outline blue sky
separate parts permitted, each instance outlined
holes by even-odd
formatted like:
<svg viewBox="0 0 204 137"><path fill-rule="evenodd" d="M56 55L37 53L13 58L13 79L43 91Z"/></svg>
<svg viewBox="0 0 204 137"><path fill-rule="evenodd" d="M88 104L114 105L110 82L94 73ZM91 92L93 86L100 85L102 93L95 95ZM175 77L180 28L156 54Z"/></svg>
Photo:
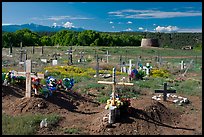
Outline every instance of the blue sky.
<svg viewBox="0 0 204 137"><path fill-rule="evenodd" d="M114 32L115 31L149 31L153 32L157 31L164 32L170 32L174 31L181 32L202 32L202 2L2 2L2 25L15 24L21 24L32 23L49 26L80 27L85 29L89 29L93 30Z"/></svg>

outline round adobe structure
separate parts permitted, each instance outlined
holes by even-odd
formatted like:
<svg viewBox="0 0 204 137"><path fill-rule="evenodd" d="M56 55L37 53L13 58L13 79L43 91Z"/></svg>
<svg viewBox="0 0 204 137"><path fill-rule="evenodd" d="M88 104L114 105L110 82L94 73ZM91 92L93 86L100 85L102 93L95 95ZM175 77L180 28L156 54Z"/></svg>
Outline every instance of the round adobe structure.
<svg viewBox="0 0 204 137"><path fill-rule="evenodd" d="M159 44L158 39L145 39L143 38L141 42L141 47L159 47Z"/></svg>

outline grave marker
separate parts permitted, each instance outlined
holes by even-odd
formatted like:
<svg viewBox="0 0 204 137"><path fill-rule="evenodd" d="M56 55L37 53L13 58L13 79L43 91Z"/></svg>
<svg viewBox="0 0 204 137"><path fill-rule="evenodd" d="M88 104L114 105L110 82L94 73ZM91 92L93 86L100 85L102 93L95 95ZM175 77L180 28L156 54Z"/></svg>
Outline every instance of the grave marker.
<svg viewBox="0 0 204 137"><path fill-rule="evenodd" d="M83 53L81 50L80 55L80 60L79 58L78 62L85 62L84 54L84 50Z"/></svg>
<svg viewBox="0 0 204 137"><path fill-rule="evenodd" d="M155 93L163 93L163 101L166 101L167 99L167 93L176 93L176 90L167 90L167 83L164 83L164 90L155 90Z"/></svg>
<svg viewBox="0 0 204 137"><path fill-rule="evenodd" d="M106 63L109 63L109 61L108 57L112 55L110 55L109 56L108 51L107 49L107 54L105 55L106 57Z"/></svg>
<svg viewBox="0 0 204 137"><path fill-rule="evenodd" d="M26 60L26 92L25 97L29 97L30 99L31 95L31 60Z"/></svg>
<svg viewBox="0 0 204 137"><path fill-rule="evenodd" d="M132 86L135 84L133 83L125 83L124 81L122 82L116 82L116 70L117 69L113 68L113 73L112 82L106 81L98 81L99 84L111 84L112 86L112 90L113 100L112 105L115 106L115 101L114 103L115 99L115 93L116 85Z"/></svg>
<svg viewBox="0 0 204 137"><path fill-rule="evenodd" d="M193 62L193 59L191 60L189 65L185 71L182 75L185 76L185 74L186 74L188 70L191 66Z"/></svg>
<svg viewBox="0 0 204 137"><path fill-rule="evenodd" d="M26 72L18 72L14 71L14 76L25 76L26 78L26 88L25 97L26 97L30 98L31 96L31 77L36 77L34 74L35 73L31 73L32 65L32 64L31 60L27 60L25 61L26 63ZM42 78L44 79L44 74L37 74L37 77Z"/></svg>
<svg viewBox="0 0 204 137"><path fill-rule="evenodd" d="M141 63L141 56L139 56L137 60L136 67L136 68L140 68L139 67Z"/></svg>
<svg viewBox="0 0 204 137"><path fill-rule="evenodd" d="M68 65L72 65L73 64L72 59L72 54L73 56L72 50L73 52L72 47L72 45L68 51L67 49L68 53Z"/></svg>
<svg viewBox="0 0 204 137"><path fill-rule="evenodd" d="M22 46L23 48L22 43L22 42L20 42L20 47L22 51Z"/></svg>
<svg viewBox="0 0 204 137"><path fill-rule="evenodd" d="M57 65L57 60L52 60L52 65L55 66Z"/></svg>
<svg viewBox="0 0 204 137"><path fill-rule="evenodd" d="M43 55L44 50L44 46L42 46L41 49L41 54Z"/></svg>
<svg viewBox="0 0 204 137"><path fill-rule="evenodd" d="M116 85L132 86L135 84L131 83L125 83L124 81L122 82L118 82L117 84L116 79L116 70L117 69L113 68L113 73L112 82L104 81L98 81L99 84L111 84L112 86L112 95L111 93L112 97L112 100L111 105L109 111L110 109L109 114L109 124L113 124L115 121L116 115L115 111L116 112L115 96L116 89Z"/></svg>
<svg viewBox="0 0 204 137"><path fill-rule="evenodd" d="M184 68L184 61L182 59L181 63L178 63L181 65L180 69L183 70Z"/></svg>
<svg viewBox="0 0 204 137"><path fill-rule="evenodd" d="M128 75L130 75L132 70L132 60L130 58L129 63Z"/></svg>
<svg viewBox="0 0 204 137"><path fill-rule="evenodd" d="M9 55L12 55L12 46L13 44L11 42L9 50Z"/></svg>
<svg viewBox="0 0 204 137"><path fill-rule="evenodd" d="M47 59L41 59L41 62L47 63Z"/></svg>
<svg viewBox="0 0 204 137"><path fill-rule="evenodd" d="M33 55L35 51L35 47L33 46L32 46L32 53Z"/></svg>
<svg viewBox="0 0 204 137"><path fill-rule="evenodd" d="M99 75L99 58L97 53L96 58L96 77L100 76Z"/></svg>
<svg viewBox="0 0 204 137"><path fill-rule="evenodd" d="M146 63L146 66L142 66L144 67L142 68L146 70L146 75L149 76L150 74L150 69L152 69L152 67L148 64L150 63Z"/></svg>

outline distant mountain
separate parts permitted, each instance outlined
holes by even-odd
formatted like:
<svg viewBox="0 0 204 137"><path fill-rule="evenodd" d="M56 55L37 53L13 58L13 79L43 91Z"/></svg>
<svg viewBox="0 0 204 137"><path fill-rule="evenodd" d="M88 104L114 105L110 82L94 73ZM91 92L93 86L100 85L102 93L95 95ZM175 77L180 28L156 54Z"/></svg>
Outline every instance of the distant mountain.
<svg viewBox="0 0 204 137"><path fill-rule="evenodd" d="M62 30L67 30L80 31L84 31L84 29L80 28L76 28L72 27L70 28L66 28L62 26L45 26L32 23L28 24L16 25L2 25L2 31L10 32L14 32L18 30L20 30L26 28L32 31L37 32L56 32Z"/></svg>

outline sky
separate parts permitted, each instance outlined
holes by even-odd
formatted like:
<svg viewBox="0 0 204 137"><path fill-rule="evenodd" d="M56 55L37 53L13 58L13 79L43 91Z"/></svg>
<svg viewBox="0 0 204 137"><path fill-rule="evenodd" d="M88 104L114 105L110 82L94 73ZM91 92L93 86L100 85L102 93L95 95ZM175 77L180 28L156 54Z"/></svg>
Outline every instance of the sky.
<svg viewBox="0 0 204 137"><path fill-rule="evenodd" d="M81 28L91 30L101 31L105 32L132 31L138 31L161 32L202 32L202 2L2 2L2 25L16 24L20 25L21 24L33 23L41 25L50 26L59 26Z"/></svg>

